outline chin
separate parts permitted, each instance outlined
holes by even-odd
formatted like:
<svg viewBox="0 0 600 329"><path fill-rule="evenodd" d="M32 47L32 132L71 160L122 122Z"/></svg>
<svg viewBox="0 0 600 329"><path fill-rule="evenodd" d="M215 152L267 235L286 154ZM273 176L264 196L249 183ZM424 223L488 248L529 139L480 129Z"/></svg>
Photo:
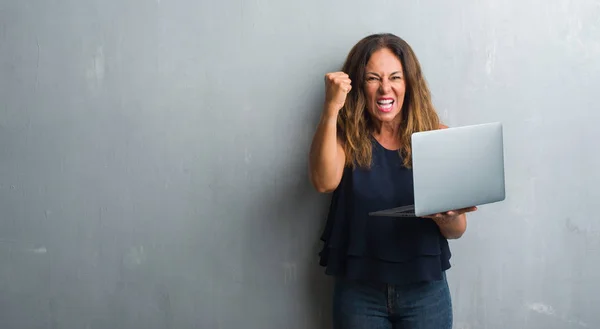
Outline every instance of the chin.
<svg viewBox="0 0 600 329"><path fill-rule="evenodd" d="M371 116L372 116L378 120L378 121L387 123L392 122L397 119L400 113L400 111L381 112L382 111L377 110L375 111L370 111Z"/></svg>

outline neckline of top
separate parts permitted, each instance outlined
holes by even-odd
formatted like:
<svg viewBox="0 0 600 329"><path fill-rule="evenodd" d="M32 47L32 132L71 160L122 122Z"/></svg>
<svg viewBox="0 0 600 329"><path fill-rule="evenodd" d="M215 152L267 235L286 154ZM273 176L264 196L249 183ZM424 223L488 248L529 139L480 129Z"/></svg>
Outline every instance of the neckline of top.
<svg viewBox="0 0 600 329"><path fill-rule="evenodd" d="M372 135L371 134L371 139L381 148L386 151L393 152L397 152L401 149L400 148L396 149L389 149L385 147Z"/></svg>

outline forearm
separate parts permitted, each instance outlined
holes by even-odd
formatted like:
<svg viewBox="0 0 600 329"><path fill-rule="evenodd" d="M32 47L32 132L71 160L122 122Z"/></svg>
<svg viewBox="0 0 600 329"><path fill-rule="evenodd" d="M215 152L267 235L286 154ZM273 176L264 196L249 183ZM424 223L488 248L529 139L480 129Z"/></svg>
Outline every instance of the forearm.
<svg viewBox="0 0 600 329"><path fill-rule="evenodd" d="M438 226L443 236L447 239L458 239L463 235L466 230L466 214L462 213L464 214L459 215L455 218L451 220L433 219Z"/></svg>
<svg viewBox="0 0 600 329"><path fill-rule="evenodd" d="M326 192L332 190L338 185L341 176L339 163L341 162L337 134L337 113L330 114L330 111L324 111L321 117L310 148L309 163L310 178L312 183L319 192Z"/></svg>

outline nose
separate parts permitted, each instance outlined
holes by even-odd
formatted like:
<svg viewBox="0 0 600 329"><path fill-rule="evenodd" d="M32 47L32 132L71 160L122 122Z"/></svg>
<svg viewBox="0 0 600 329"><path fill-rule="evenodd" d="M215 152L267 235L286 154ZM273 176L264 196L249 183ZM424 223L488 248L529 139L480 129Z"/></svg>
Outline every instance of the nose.
<svg viewBox="0 0 600 329"><path fill-rule="evenodd" d="M383 94L385 94L391 90L391 83L386 79L382 79L380 85L380 92Z"/></svg>

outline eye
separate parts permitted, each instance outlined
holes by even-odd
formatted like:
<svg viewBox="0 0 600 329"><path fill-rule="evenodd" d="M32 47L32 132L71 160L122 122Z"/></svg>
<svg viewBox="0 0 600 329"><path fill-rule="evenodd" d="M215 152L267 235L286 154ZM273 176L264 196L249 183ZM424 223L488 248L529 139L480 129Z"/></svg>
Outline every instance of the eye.
<svg viewBox="0 0 600 329"><path fill-rule="evenodd" d="M393 75L392 80L399 80L403 78L400 76L394 76Z"/></svg>
<svg viewBox="0 0 600 329"><path fill-rule="evenodd" d="M367 77L367 81L373 81L377 79L376 77L370 76L371 77Z"/></svg>

